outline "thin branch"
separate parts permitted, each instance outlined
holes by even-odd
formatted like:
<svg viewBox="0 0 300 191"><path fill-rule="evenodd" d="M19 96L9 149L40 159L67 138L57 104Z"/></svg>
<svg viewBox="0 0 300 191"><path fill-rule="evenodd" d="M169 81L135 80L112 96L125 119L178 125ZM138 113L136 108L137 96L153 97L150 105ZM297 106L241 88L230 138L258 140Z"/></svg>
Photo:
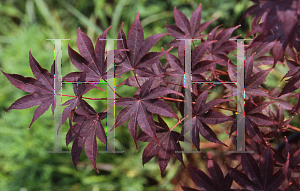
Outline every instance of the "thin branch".
<svg viewBox="0 0 300 191"><path fill-rule="evenodd" d="M115 91L114 92L117 96L121 98L123 96L121 96L114 90L113 90L109 83L107 83L108 82L104 79L103 79L107 84L111 89L113 91Z"/></svg>
<svg viewBox="0 0 300 191"><path fill-rule="evenodd" d="M76 99L77 96L68 95L62 94L56 94L58 95L70 97L75 97Z"/></svg>
<svg viewBox="0 0 300 191"><path fill-rule="evenodd" d="M172 127L170 131L173 131L174 128L181 123L183 123L181 122L189 116L188 114L187 116L182 119L173 127Z"/></svg>
<svg viewBox="0 0 300 191"><path fill-rule="evenodd" d="M300 132L300 129L296 127L289 125L288 124L288 128L289 128L296 131Z"/></svg>
<svg viewBox="0 0 300 191"><path fill-rule="evenodd" d="M109 111L109 109L113 106L115 105L111 105L108 109L103 112L105 112Z"/></svg>
<svg viewBox="0 0 300 191"><path fill-rule="evenodd" d="M96 100L114 100L114 98L96 98L82 97L83 99ZM68 97L72 97L76 98L77 96L68 95L62 94L57 94L59 95Z"/></svg>
<svg viewBox="0 0 300 191"><path fill-rule="evenodd" d="M140 89L141 89L141 85L140 85L135 73L134 71L133 73L135 78Z"/></svg>
<svg viewBox="0 0 300 191"><path fill-rule="evenodd" d="M217 69L214 70L219 73L217 74L219 75L228 75L228 73Z"/></svg>
<svg viewBox="0 0 300 191"><path fill-rule="evenodd" d="M165 82L165 83L174 85L181 86L183 88L185 88L185 86L173 83L169 82Z"/></svg>
<svg viewBox="0 0 300 191"><path fill-rule="evenodd" d="M295 182L298 181L300 178L299 176L298 178L296 178L290 182L289 183L289 184L285 186L282 190L284 190L289 187L289 186L293 184L294 180Z"/></svg>
<svg viewBox="0 0 300 191"><path fill-rule="evenodd" d="M181 102L185 102L186 101L172 98L165 97L161 97L161 99L173 101ZM229 108L221 106L215 106L214 108L222 109L226 110L230 110L231 111L236 112L237 110L233 108ZM197 104L194 102L192 102L192 104Z"/></svg>
<svg viewBox="0 0 300 191"><path fill-rule="evenodd" d="M192 43L195 49L195 45L193 40L192 39Z"/></svg>

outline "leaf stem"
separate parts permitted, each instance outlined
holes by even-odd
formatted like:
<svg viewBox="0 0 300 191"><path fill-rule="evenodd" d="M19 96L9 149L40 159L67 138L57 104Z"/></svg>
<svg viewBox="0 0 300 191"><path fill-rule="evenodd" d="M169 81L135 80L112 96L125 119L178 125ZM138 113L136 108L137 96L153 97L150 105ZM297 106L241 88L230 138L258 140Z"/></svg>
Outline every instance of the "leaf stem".
<svg viewBox="0 0 300 191"><path fill-rule="evenodd" d="M112 98L96 98L82 97L83 99L96 100L108 100L106 99L111 100L115 100ZM57 94L59 95L68 97L72 97L76 98L77 96L68 95L62 94Z"/></svg>
<svg viewBox="0 0 300 191"><path fill-rule="evenodd" d="M173 127L172 127L170 131L173 131L174 128L181 123L183 123L181 122L189 116L188 114L187 116L182 119Z"/></svg>
<svg viewBox="0 0 300 191"><path fill-rule="evenodd" d="M174 85L181 86L182 88L186 88L182 85L169 82L165 82L165 83Z"/></svg>
<svg viewBox="0 0 300 191"><path fill-rule="evenodd" d="M138 80L134 71L133 72L134 76L140 89L141 89L141 86Z"/></svg>
<svg viewBox="0 0 300 191"><path fill-rule="evenodd" d="M70 97L78 97L76 96L68 95L62 94L56 94L58 95Z"/></svg>
<svg viewBox="0 0 300 191"><path fill-rule="evenodd" d="M107 82L104 78L103 80L105 81L110 88L113 92L114 91L114 92L117 96L121 98L123 96L121 96L114 90L113 90L109 83L107 83Z"/></svg>
<svg viewBox="0 0 300 191"><path fill-rule="evenodd" d="M228 75L228 73L217 69L214 70L219 73L217 74L219 75Z"/></svg>
<svg viewBox="0 0 300 191"><path fill-rule="evenodd" d="M193 40L192 39L192 43L195 49L195 45Z"/></svg>
<svg viewBox="0 0 300 191"><path fill-rule="evenodd" d="M103 112L105 112L109 111L109 109L114 105L111 105L108 109Z"/></svg>
<svg viewBox="0 0 300 191"><path fill-rule="evenodd" d="M282 190L284 190L289 187L289 186L293 184L294 180L295 182L298 181L300 178L299 176L298 178L296 178L290 182L289 183L289 184L285 186Z"/></svg>
<svg viewBox="0 0 300 191"><path fill-rule="evenodd" d="M172 98L165 97L161 97L161 99L173 101L181 102L185 102L186 101ZM215 106L214 108L222 109L227 110L229 110L234 112L238 111L236 109L223 107L224 106ZM194 102L192 102L192 104L197 104ZM300 130L300 129L298 130L299 132Z"/></svg>
<svg viewBox="0 0 300 191"><path fill-rule="evenodd" d="M300 129L296 127L289 125L288 124L288 128L289 128L296 131L300 132Z"/></svg>

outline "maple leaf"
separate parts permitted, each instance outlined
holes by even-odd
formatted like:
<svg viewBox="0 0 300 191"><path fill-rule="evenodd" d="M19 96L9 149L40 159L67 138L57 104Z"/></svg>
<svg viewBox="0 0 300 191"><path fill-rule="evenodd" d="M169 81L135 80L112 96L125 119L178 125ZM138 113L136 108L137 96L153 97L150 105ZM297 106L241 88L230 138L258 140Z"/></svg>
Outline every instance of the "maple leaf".
<svg viewBox="0 0 300 191"><path fill-rule="evenodd" d="M280 105L277 109L277 111L275 115L270 109L269 112L266 111L265 113L268 113L271 118L275 121L279 122L278 123L278 124L274 124L272 130L266 133L263 133L263 136L266 137L270 138L271 137L277 137L279 132L283 132L287 130L283 129L283 128L288 126L290 122L293 118L292 116L289 120L284 120L285 118L283 110L281 106ZM281 125L278 125L279 123Z"/></svg>
<svg viewBox="0 0 300 191"><path fill-rule="evenodd" d="M152 65L151 72L153 72L154 75L150 77L134 76L130 77L126 79L122 82L115 87L117 87L123 85L131 86L135 87L139 87L139 83L142 86L149 78L153 78L155 79L154 81L155 87L159 86L163 81L164 74L165 72L165 68L163 68L161 62L159 61ZM138 79L138 83L137 81Z"/></svg>
<svg viewBox="0 0 300 191"><path fill-rule="evenodd" d="M41 67L39 63L35 59L29 50L29 61L31 69L35 78L28 77L24 77L20 75L16 74L11 74L5 73L1 68L1 70L4 75L11 83L13 85L17 88L32 94L25 95L17 100L8 108L6 112L12 109L26 109L34 106L39 105L35 111L31 122L28 128L29 129L33 123L35 121L48 110L51 105L53 115L55 107L54 96L54 67L55 62L53 62L51 69L51 73L47 70Z"/></svg>
<svg viewBox="0 0 300 191"><path fill-rule="evenodd" d="M193 11L190 21L187 18L182 12L175 7L174 8L174 17L176 25L167 25L166 23L166 28L167 30L175 39L171 41L167 46L171 46L178 47L179 43L178 39L186 38L191 39L202 39L205 35L201 34L211 23L217 19L217 18L214 19L210 21L200 24L202 15L202 6L200 3L198 7L194 12Z"/></svg>
<svg viewBox="0 0 300 191"><path fill-rule="evenodd" d="M172 153L185 167L183 160L182 153L176 153L176 151L182 151L179 142L176 140L184 141L184 138L182 137L179 139L180 134L177 132L171 131L168 126L162 118L158 114L158 121L160 122L155 122L156 134L159 141L159 143L154 139L144 132L141 132L137 138L138 141L145 142L150 142L145 148L143 152L142 157L143 165L147 163L149 161L156 155L158 156L158 162L161 172L161 177L163 177L163 174L170 160Z"/></svg>
<svg viewBox="0 0 300 191"><path fill-rule="evenodd" d="M251 15L255 14L255 15L252 21L252 30L251 34L261 32L252 42L250 47L260 45L261 43L268 42L276 41L275 45L273 49L274 61L274 66L279 59L283 56L288 44L295 47L299 52L300 48L299 43L296 41L299 36L299 19L297 19L300 9L298 0L288 0L284 1L278 0L271 0L267 1L261 0L258 1L254 1L255 4L249 8L244 14L243 18L249 17ZM258 23L262 20L261 24Z"/></svg>
<svg viewBox="0 0 300 191"><path fill-rule="evenodd" d="M288 82L284 87L279 96L286 94L290 92L292 92L300 88L300 53L297 53L293 52L292 58L294 58L294 60L291 60L286 58L287 64L290 70L288 72L283 78L292 77L287 80Z"/></svg>
<svg viewBox="0 0 300 191"><path fill-rule="evenodd" d="M291 104L287 101L283 99L291 95L293 93L289 93L285 94L279 96L280 92L278 91L279 87L278 85L277 87L272 90L268 91L268 95L270 96L270 100L274 100L275 102L274 101L274 106L277 108L282 107L282 109L288 110L292 110L292 108Z"/></svg>
<svg viewBox="0 0 300 191"><path fill-rule="evenodd" d="M233 64L231 61L226 55L233 51L237 48L237 42L233 40L229 40L230 37L234 30L241 26L240 25L227 29L224 30L222 29L217 32L218 26L211 31L208 36L206 41L217 41L213 43L207 48L206 55L202 58L205 60L210 60L214 61L221 60L223 61L217 63L221 64L219 65L227 66L227 64L228 60L232 66ZM235 39L238 37L234 37L231 39Z"/></svg>
<svg viewBox="0 0 300 191"><path fill-rule="evenodd" d="M262 70L257 66L266 65L270 65L274 63L274 58L271 56L265 56L265 54L271 50L274 47L275 43L276 42L267 42L259 46L246 49L245 53L245 57L246 59L252 56L253 54L253 72L256 73L260 72Z"/></svg>
<svg viewBox="0 0 300 191"><path fill-rule="evenodd" d="M104 128L101 121L107 117L107 112L101 112L97 113L92 107L89 107L92 120L86 116L77 114L78 109L72 112L72 116L69 120L70 128L66 136L66 141L67 147L70 142L74 140L72 147L71 154L72 160L76 170L77 170L77 163L81 154L84 145L86 155L93 165L94 169L99 173L96 166L97 150L97 143L96 136L102 143L106 144L106 136ZM73 126L71 121L77 123Z"/></svg>
<svg viewBox="0 0 300 191"><path fill-rule="evenodd" d="M255 53L253 53L250 57L245 60L245 77L244 84L241 84L243 82L239 81L236 83L240 83L240 86L242 87L244 86L245 95L245 99L247 100L252 96L261 96L270 97L267 93L262 90L258 88L262 83L265 79L272 68L265 70L259 72L253 75L252 76L253 70L253 58ZM237 87L234 83L234 85L223 84L225 87L231 90L235 90L233 91L231 91L226 97L232 96L236 96L237 94L236 87ZM230 78L233 75L229 75ZM236 79L230 79L234 81Z"/></svg>
<svg viewBox="0 0 300 191"><path fill-rule="evenodd" d="M271 118L265 115L260 113L260 112L268 106L268 105L273 102L266 102L254 103L252 99L250 99L246 101L245 106L245 114L237 114L245 116L245 128L247 133L250 137L252 139L258 143L261 144L266 145L265 141L260 130L259 130L258 126L268 126L276 124L280 125L278 122ZM238 124L239 122L240 121L234 123L235 125L232 126L231 133L235 131L236 131L236 127L236 123Z"/></svg>
<svg viewBox="0 0 300 191"><path fill-rule="evenodd" d="M202 59L206 50L211 43L215 42L216 41L212 41L204 42L199 45L193 50L185 50L185 43L186 42L182 41L179 43L178 52L178 58L175 56L169 53L166 54L166 56L168 63L171 67L172 68L167 68L165 73L166 77L164 80L167 83L169 88L179 92L181 92L182 88L184 84L185 66L185 51L191 51L191 65L192 79L190 79L194 82L204 82L208 80L205 78L210 78L203 73L208 70L212 67L215 66L218 61L210 61L204 60ZM177 99L180 97L177 95L172 95L172 98ZM177 108L178 107L178 103L176 103Z"/></svg>
<svg viewBox="0 0 300 191"><path fill-rule="evenodd" d="M216 41L210 41L204 42L199 45L193 50L185 50L185 43L186 42L182 41L179 43L178 52L178 58L175 56L169 53L166 54L166 59L167 57L168 62L172 68L171 69L167 69L167 71L166 75L172 76L178 78L179 76L182 82L178 84L180 85L183 84L183 79L185 72L185 51L191 51L192 58L191 59L192 81L206 81L205 77L204 79L202 72L203 73L212 67L216 65L216 63L220 61L221 60L213 61L205 60L203 59L205 51L206 51L209 46L210 45Z"/></svg>
<svg viewBox="0 0 300 191"><path fill-rule="evenodd" d="M57 134L62 124L66 121L69 116L70 118L71 111L75 109L77 106L77 112L80 112L81 115L84 115L90 118L90 106L82 99L82 95L88 92L89 90L94 89L98 89L104 91L106 90L96 86L95 84L79 83L75 83L73 86L74 93L76 97L67 101L63 104L61 105L65 106L68 105L64 110L62 114L60 123L58 127ZM82 83L83 82L85 81L87 72L86 71L81 73L80 72L79 79Z"/></svg>
<svg viewBox="0 0 300 191"><path fill-rule="evenodd" d="M107 75L106 71L108 66L107 65L107 57L105 57L105 49L106 41L100 39L106 39L107 33L111 26L110 26L100 35L96 43L95 49L90 38L78 28L77 41L77 45L79 52L79 54L68 45L68 53L71 61L74 66L82 72L79 72L72 72L63 77L63 81L70 81L72 82L77 81L80 77L81 73L85 71L87 72L86 77L86 81L99 81L102 79L107 79ZM116 57L121 51L126 51L123 49L114 52Z"/></svg>
<svg viewBox="0 0 300 191"><path fill-rule="evenodd" d="M230 189L232 184L233 180L229 174L228 172L225 177L219 165L213 160L209 154L209 159L207 165L208 172L209 176L204 172L196 167L192 166L193 165L188 164L188 170L191 178L198 188L202 190L209 191L230 191L234 189ZM187 187L183 187L181 188L185 191L198 191L198 190Z"/></svg>
<svg viewBox="0 0 300 191"><path fill-rule="evenodd" d="M211 110L215 105L223 103L229 101L233 101L229 99L217 99L210 101L206 103L207 96L208 94L208 90L206 90L197 98L195 106L193 108L192 112L193 118L187 121L184 125L182 129L181 134L182 135L186 132L190 131L191 139L192 137L192 142L196 148L200 151L199 142L200 142L199 133L208 141L220 144L227 146L218 139L216 135L207 124L219 124L228 121L234 121L232 118L225 115L219 112Z"/></svg>
<svg viewBox="0 0 300 191"><path fill-rule="evenodd" d="M280 165L278 166L283 166L284 164L288 162L289 163L288 168L289 168L287 174L287 179L290 180L291 176L291 169L295 171L299 171L300 169L300 149L299 149L296 151L293 150L291 146L288 142L288 140L285 136L285 151L283 156L278 150L273 149L274 153L274 160Z"/></svg>
<svg viewBox="0 0 300 191"><path fill-rule="evenodd" d="M168 51L160 52L149 52L152 47L164 36L169 33L155 34L149 37L144 40L144 35L142 26L139 19L139 11L136 17L130 28L126 39L125 33L122 28L123 23L120 30L118 34L118 39L124 39L121 41L117 41L117 50L128 49L130 51L123 52L119 54L116 58L116 64L117 66L115 71L116 75L121 75L127 72L132 70L140 76L145 76L154 75L148 67L152 65L158 61L164 54L172 49L171 47Z"/></svg>
<svg viewBox="0 0 300 191"><path fill-rule="evenodd" d="M229 173L236 183L242 187L250 190L269 191L274 190L279 191L278 187L281 185L286 178L289 164L288 160L274 175L274 167L273 154L269 145L265 150L260 159L259 165L255 160L250 153L242 153L241 156L242 166L245 173L233 168L229 168Z"/></svg>
<svg viewBox="0 0 300 191"><path fill-rule="evenodd" d="M163 67L160 61L159 61L150 66L153 68L149 69L153 72L153 76L146 77L138 76L133 76L128 78L121 83L116 86L117 87L122 85L126 85L135 87L139 87L138 88L134 94L134 95L138 96L140 93L140 86L142 86L148 79L153 78L154 78L154 80L152 86L151 85L150 90L160 86L160 85L167 86L167 84L164 79L164 77L166 70L166 63L164 67Z"/></svg>
<svg viewBox="0 0 300 191"><path fill-rule="evenodd" d="M287 64L290 70L287 73L282 79L289 77L288 82L284 87L278 96L284 96L284 97L288 96L292 94L291 92L295 91L295 90L299 89L300 85L300 63L299 58L300 60L300 54L295 52L297 51L294 48L293 51L288 51L289 56L294 60L287 59L286 57ZM297 97L298 98L298 102L290 109L290 114L294 113L300 110L300 100L299 98L300 94L298 93L294 94L289 98L293 97Z"/></svg>
<svg viewBox="0 0 300 191"><path fill-rule="evenodd" d="M128 106L122 109L116 119L115 125L110 131L126 122L129 118L128 128L131 135L135 143L137 149L138 149L136 141L137 125L138 124L143 131L158 142L159 142L156 136L155 125L153 118L152 113L155 113L164 116L176 118L178 120L179 120L177 116L174 112L170 106L163 101L156 98L172 93L182 96L182 94L164 87L158 87L151 89L152 83L153 85L154 78L151 78L142 85L140 93L138 97L131 97L121 98L116 101L114 105L121 106Z"/></svg>

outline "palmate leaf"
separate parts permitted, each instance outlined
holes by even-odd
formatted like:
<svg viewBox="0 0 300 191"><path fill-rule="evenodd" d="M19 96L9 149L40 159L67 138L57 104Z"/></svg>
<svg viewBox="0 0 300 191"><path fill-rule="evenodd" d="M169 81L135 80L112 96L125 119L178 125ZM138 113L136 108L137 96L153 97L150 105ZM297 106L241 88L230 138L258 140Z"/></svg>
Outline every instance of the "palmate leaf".
<svg viewBox="0 0 300 191"><path fill-rule="evenodd" d="M217 32L218 26L212 30L208 36L206 41L217 41L213 43L208 47L206 54L203 58L205 60L210 60L214 61L221 60L223 61L218 63L221 65L226 66L228 61L233 65L231 61L226 55L233 51L237 48L237 44L235 40L233 40L237 37L233 37L231 41L229 39L231 36L234 30L241 26L239 25L237 26L223 30L222 29Z"/></svg>
<svg viewBox="0 0 300 191"><path fill-rule="evenodd" d="M252 21L252 30L251 34L254 34L258 32L262 33L256 37L249 48L255 46L259 45L264 42L271 42L277 40L273 49L274 61L274 66L279 59L283 56L288 44L289 44L295 47L298 52L300 49L299 43L296 41L299 36L299 21L298 17L300 8L299 1L295 0L288 0L284 1L278 0L272 0L266 1L260 0L255 2L255 4L247 10L243 17L247 17L254 14L255 15ZM260 25L259 23L262 18L262 22Z"/></svg>
<svg viewBox="0 0 300 191"><path fill-rule="evenodd" d="M70 115L73 109L74 111L77 106L78 111L81 115L85 115L86 117L91 118L90 115L90 111L89 107L91 107L82 99L82 95L88 92L89 90L94 89L98 89L104 91L106 90L96 86L95 84L80 83L78 84L74 84L73 87L76 98L71 99L65 102L63 105L64 106L68 105L64 110L62 114L60 123L58 127L57 134L62 124L66 121L69 116L70 119ZM87 72L81 72L83 73L79 73L79 80L83 82L85 81Z"/></svg>
<svg viewBox="0 0 300 191"><path fill-rule="evenodd" d="M161 172L161 177L163 177L163 174L170 160L172 153L183 165L184 166L183 158L181 153L176 153L176 151L182 151L180 145L177 141L179 138L180 134L176 132L170 130L169 128L163 119L158 115L158 121L160 122L155 122L156 134L159 141L159 143L151 137L144 132L141 132L138 137L137 140L143 142L150 142L145 148L142 155L143 165L149 161L156 155L158 156L158 162ZM182 141L185 139L181 136L180 141Z"/></svg>
<svg viewBox="0 0 300 191"><path fill-rule="evenodd" d="M68 45L68 52L70 59L72 63L77 69L82 72L72 72L63 77L63 81L69 81L73 82L79 80L81 73L86 71L86 81L91 81L96 82L102 79L107 79L107 75L106 71L108 66L107 65L107 59L105 56L105 51L106 41L105 41L108 30L112 27L108 27L99 37L96 43L95 49L90 38L78 28L77 41L77 45L79 52L79 54ZM127 51L123 49L115 51L115 56L117 56L120 52Z"/></svg>
<svg viewBox="0 0 300 191"><path fill-rule="evenodd" d="M169 53L165 54L168 62L171 67L172 68L167 68L166 71L165 75L168 76L163 80L167 83L173 83L168 86L174 90L181 92L181 86L179 85L183 85L184 81L185 67L185 51L191 51L192 56L191 60L192 80L194 82L203 82L207 81L206 76L204 73L212 67L214 67L218 62L219 61L215 61L203 60L203 57L209 45L210 45L216 41L210 41L204 42L199 45L193 50L185 50L185 43L186 42L182 41L179 43L178 52L179 58ZM178 99L178 95L177 97L173 97L177 99ZM175 83L176 85L171 85Z"/></svg>
<svg viewBox="0 0 300 191"><path fill-rule="evenodd" d="M191 51L192 57L191 61L191 65L193 81L201 81L206 80L202 75L201 73L203 73L208 70L212 67L216 65L217 62L222 60L212 61L204 60L203 58L206 51L209 46L210 45L216 41L210 41L204 42L199 45L193 50L185 50L185 43L186 42L182 41L179 43L178 52L178 58L175 56L169 53L166 54L166 57L169 63L173 70L167 70L166 76L167 75L177 77L182 77L182 80L184 75L185 61L185 51Z"/></svg>
<svg viewBox="0 0 300 191"><path fill-rule="evenodd" d="M228 121L234 121L234 119L219 112L213 111L212 108L216 105L229 101L233 101L229 99L217 99L210 101L206 103L207 96L208 94L208 90L206 90L197 98L195 106L193 108L193 115L192 119L191 119L185 123L182 129L181 134L182 136L185 132L190 131L192 142L196 148L200 151L199 142L200 142L199 133L208 141L220 144L227 146L218 139L216 135L207 124L219 124Z"/></svg>
<svg viewBox="0 0 300 191"><path fill-rule="evenodd" d="M169 84L168 85L169 88L179 92L181 92L182 86L183 84L184 86L185 62L185 51L191 51L191 61L192 81L195 82L203 82L208 81L207 78L211 80L203 73L208 70L212 67L216 65L218 61L211 61L203 60L203 57L209 45L216 41L210 41L204 42L199 45L193 50L185 50L185 44L184 40L179 42L178 53L178 58L175 56L171 54L167 53L166 56L168 63L171 67L172 68L167 68L166 71L164 81ZM179 97L180 96L174 95L172 95L172 98L178 99ZM177 107L178 109L178 103L175 103Z"/></svg>
<svg viewBox="0 0 300 191"><path fill-rule="evenodd" d="M139 87L139 83L142 86L149 78L153 78L156 80L154 80L152 88L158 87L160 85L166 85L166 83L162 80L164 80L163 78L166 71L165 67L163 67L160 61L158 61L151 66L152 68L150 69L153 76L145 77L137 76L133 76L128 78L121 83L116 86L117 87L123 85L131 86L135 87ZM138 89L136 93L137 94L139 93L140 89Z"/></svg>
<svg viewBox="0 0 300 191"><path fill-rule="evenodd" d="M262 70L257 66L266 65L270 65L274 63L274 58L271 56L265 56L265 54L271 50L274 47L275 43L276 42L268 42L261 45L262 46L254 47L246 49L245 56L246 59L252 56L253 54L253 72L256 73L260 72Z"/></svg>
<svg viewBox="0 0 300 191"><path fill-rule="evenodd" d="M229 174L228 172L224 178L224 176L222 171L220 167L211 157L208 152L208 154L209 158L207 163L208 175L204 172L196 167L192 166L193 165L188 164L188 170L191 178L197 187L202 190L209 191L230 191L234 189L230 189L232 184L233 180ZM182 187L183 190L186 191L194 190L196 191L198 190L187 187Z"/></svg>
<svg viewBox="0 0 300 191"><path fill-rule="evenodd" d="M250 99L246 101L245 106L245 127L246 131L250 138L257 142L257 143L262 144L266 146L266 144L262 134L258 126L268 126L276 124L279 125L281 124L279 123L273 119L272 118L260 113L260 112L268 106L268 105L273 102L267 102L253 103L253 99ZM236 125L232 125L231 133L235 131L236 131Z"/></svg>
<svg viewBox="0 0 300 191"><path fill-rule="evenodd" d="M300 55L298 51L297 53L295 49L291 50L287 49L287 51L288 55L293 59L291 60L286 58L287 64L290 70L288 72L283 78L292 77L287 80L288 82L284 87L283 89L278 96L288 96L290 95L288 94L293 94L290 98L292 97L296 97L298 98L298 102L294 105L290 112L290 114L294 113L300 110L300 101L299 97L300 95L299 93L295 93L294 95L293 92L293 91L297 90L300 86L300 62L299 63Z"/></svg>
<svg viewBox="0 0 300 191"><path fill-rule="evenodd" d="M201 34L211 23L217 19L217 18L214 19L210 21L200 24L202 16L202 6L203 5L199 4L198 8L194 11L191 17L190 22L187 18L182 12L175 7L174 8L174 17L176 25L167 25L166 23L166 28L167 30L175 39L171 41L168 45L169 46L179 47L179 40L175 40L177 39L181 39L185 38L192 39L202 39L205 35Z"/></svg>
<svg viewBox="0 0 300 191"><path fill-rule="evenodd" d="M269 145L265 150L260 159L259 165L252 156L252 155L247 153L245 154L243 153L241 157L243 170L244 170L245 174L238 170L233 168L229 168L229 173L236 183L242 187L249 190L268 191L279 190L278 188L283 182L287 176L289 161L287 161L274 175L274 169L273 154ZM289 153L288 156L289 159Z"/></svg>
<svg viewBox="0 0 300 191"><path fill-rule="evenodd" d="M287 110L292 110L293 107L292 106L288 101L283 98L285 98L291 95L293 93L289 93L282 95L279 96L280 92L279 91L279 86L277 86L277 87L273 89L268 91L268 95L270 96L270 99L275 101L274 104L276 108L282 107L280 108Z"/></svg>
<svg viewBox="0 0 300 191"><path fill-rule="evenodd" d="M264 132L263 135L264 137L269 138L273 137L276 138L280 132L285 132L286 130L287 129L283 129L288 126L290 122L293 118L294 117L290 117L290 119L285 120L284 112L280 104L279 106L278 106L274 104L273 107L274 105L275 112L272 111L272 109L268 110L267 110L264 112L265 114L270 116L273 120L278 122L278 124L275 124L271 126L271 130L267 132ZM278 125L279 124L281 125Z"/></svg>
<svg viewBox="0 0 300 191"><path fill-rule="evenodd" d="M77 114L78 109L72 112L72 116L69 121L70 125L70 128L66 136L66 143L68 146L70 142L74 140L72 147L71 154L72 160L74 165L77 171L77 163L82 151L83 147L85 148L86 155L93 165L98 174L99 173L96 166L97 150L97 143L96 136L102 143L106 144L106 136L105 131L101 122L101 120L105 119L107 115L106 111L97 113L93 108L89 106L90 112L90 116L92 120L86 116L81 115ZM77 123L73 126L71 121Z"/></svg>
<svg viewBox="0 0 300 191"><path fill-rule="evenodd" d="M41 67L40 65L31 54L31 51L29 51L29 60L30 66L35 78L28 77L24 77L20 75L16 74L10 74L6 73L1 69L2 72L7 79L16 87L31 94L26 95L22 97L17 100L8 108L6 112L12 109L26 109L34 106L39 105L35 111L31 122L28 128L30 128L34 121L36 120L48 110L52 104L52 113L54 114L55 105L54 100L54 61L51 68L51 73L47 70Z"/></svg>
<svg viewBox="0 0 300 191"><path fill-rule="evenodd" d="M128 51L121 53L116 58L116 63L117 67L115 71L116 75L121 75L127 72L132 70L140 76L144 76L155 75L149 69L146 73L147 68L155 63L166 53L172 49L162 52L149 52L152 47L164 36L169 33L155 34L149 37L144 40L144 35L142 26L139 19L139 11L136 17L130 28L126 39L125 33L122 28L123 24L122 25L118 35L118 39L124 39L117 42L117 50L129 49Z"/></svg>
<svg viewBox="0 0 300 191"><path fill-rule="evenodd" d="M245 92L245 99L247 100L253 96L261 96L270 97L267 93L260 89L259 88L259 87L263 82L272 68L258 72L257 73L252 75L253 71L253 59L255 55L255 53L252 54L252 55L245 60L245 76L244 85L242 83L241 86L244 86ZM233 85L223 84L226 88L233 90L225 97L232 96L237 96L236 85ZM230 79L233 80L234 82L234 79ZM231 77L230 74L229 77ZM240 83L242 82L237 82Z"/></svg>
<svg viewBox="0 0 300 191"><path fill-rule="evenodd" d="M299 59L300 57L300 53L295 53L295 51L290 52L290 56L294 59L292 60L286 58L287 63L290 70L288 72L283 78L292 77L287 80L288 82L284 87L280 94L277 96L281 96L292 92L300 88L300 63ZM299 102L300 104L300 102L298 98L298 103L293 106L291 113L297 112L298 111L300 107ZM298 93L293 95L294 97L298 97Z"/></svg>
<svg viewBox="0 0 300 191"><path fill-rule="evenodd" d="M295 152L289 143L288 144L288 140L285 136L285 151L283 155L279 152L277 150L273 149L274 153L274 159L279 166L283 166L288 160L289 163L288 168L287 179L290 180L291 176L291 170L298 171L299 171L300 167L300 149L299 149L296 151Z"/></svg>
<svg viewBox="0 0 300 191"><path fill-rule="evenodd" d="M152 83L153 85L154 78L151 78L142 85L139 97L133 97L123 98L117 99L119 100L114 103L118 106L128 106L122 109L116 119L115 125L110 131L126 122L130 118L128 126L129 131L136 145L137 150L138 149L136 141L137 140L136 136L137 132L137 124L139 124L140 128L147 134L158 142L160 141L156 138L155 124L153 118L152 113L158 114L164 116L176 118L178 120L179 120L177 116L170 106L163 101L156 98L172 93L182 96L182 94L164 87L158 87L151 89Z"/></svg>

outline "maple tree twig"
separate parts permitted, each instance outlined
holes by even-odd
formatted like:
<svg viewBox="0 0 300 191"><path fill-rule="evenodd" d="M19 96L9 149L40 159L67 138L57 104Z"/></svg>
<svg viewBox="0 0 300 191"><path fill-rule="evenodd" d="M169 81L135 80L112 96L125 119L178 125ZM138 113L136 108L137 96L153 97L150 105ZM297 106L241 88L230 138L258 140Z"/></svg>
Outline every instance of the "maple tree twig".
<svg viewBox="0 0 300 191"><path fill-rule="evenodd" d="M234 112L238 111L236 109L224 107L222 106L215 106L214 108L222 109L227 110L229 110ZM161 99L173 101L181 102L185 102L186 101L172 98L165 97L161 97ZM192 104L197 104L194 102L192 102Z"/></svg>
<svg viewBox="0 0 300 191"><path fill-rule="evenodd" d="M83 99L96 100L108 100L106 99L110 100L114 100L114 98L96 98L82 97ZM63 96L72 97L76 98L77 96L68 95L62 94L57 94Z"/></svg>
<svg viewBox="0 0 300 191"><path fill-rule="evenodd" d="M216 106L214 107L220 109L229 110L235 112L237 112L237 110L233 108L229 108L221 106Z"/></svg>
<svg viewBox="0 0 300 191"><path fill-rule="evenodd" d="M288 129L289 128L296 131L300 132L300 129L291 125L288 125Z"/></svg>
<svg viewBox="0 0 300 191"><path fill-rule="evenodd" d="M107 83L107 82L104 78L103 80L105 81L110 88L113 92L114 91L114 92L117 96L121 98L123 96L121 96L114 90L113 90L109 83Z"/></svg>
<svg viewBox="0 0 300 191"><path fill-rule="evenodd" d="M111 105L108 109L103 112L105 112L109 111L109 109L114 105Z"/></svg>
<svg viewBox="0 0 300 191"><path fill-rule="evenodd" d="M170 82L165 82L165 83L174 85L181 86L183 88L185 88L185 86L177 84Z"/></svg>
<svg viewBox="0 0 300 191"><path fill-rule="evenodd" d="M175 101L180 102L186 102L183 100L177 99L165 97L158 97L165 100ZM191 102L194 104L195 104L195 102Z"/></svg>
<svg viewBox="0 0 300 191"><path fill-rule="evenodd" d="M294 180L295 182L300 179L300 177L299 177L297 178L296 178L290 182L289 183L289 184L285 186L282 190L284 190L289 187L289 186L293 184Z"/></svg>
<svg viewBox="0 0 300 191"><path fill-rule="evenodd" d="M172 131L175 127L181 123L183 123L181 122L189 116L188 114L187 116L182 119L173 127L172 127L170 131Z"/></svg>
<svg viewBox="0 0 300 191"><path fill-rule="evenodd" d="M195 45L193 40L192 43L195 49Z"/></svg>
<svg viewBox="0 0 300 191"><path fill-rule="evenodd" d="M140 89L141 89L141 86L137 78L135 73L133 72L135 78Z"/></svg>
<svg viewBox="0 0 300 191"><path fill-rule="evenodd" d="M214 70L220 74L218 75L228 75L228 73L217 69Z"/></svg>

